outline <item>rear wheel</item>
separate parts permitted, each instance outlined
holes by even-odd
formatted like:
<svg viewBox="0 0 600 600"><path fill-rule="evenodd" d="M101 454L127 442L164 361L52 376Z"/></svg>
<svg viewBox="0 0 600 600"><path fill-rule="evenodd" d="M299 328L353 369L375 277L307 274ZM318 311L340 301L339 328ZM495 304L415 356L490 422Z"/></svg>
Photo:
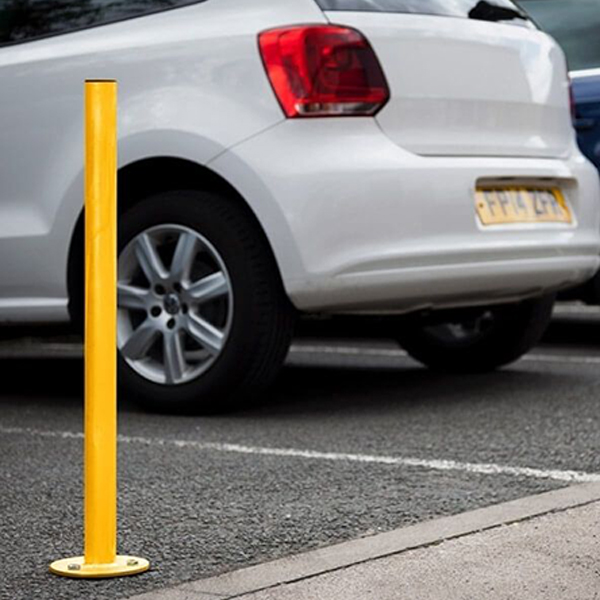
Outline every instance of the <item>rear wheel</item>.
<svg viewBox="0 0 600 600"><path fill-rule="evenodd" d="M232 198L193 190L159 194L142 202L122 216L119 233L118 324L119 378L122 388L147 408L161 411L211 413L230 409L253 399L271 383L284 359L291 341L293 310L285 295L271 251L253 217Z"/></svg>
<svg viewBox="0 0 600 600"><path fill-rule="evenodd" d="M559 294L559 300L578 300L590 305L600 305L600 271L595 274L593 278L583 284Z"/></svg>
<svg viewBox="0 0 600 600"><path fill-rule="evenodd" d="M540 340L551 318L554 296L519 303L459 312L447 317L441 316L414 320L404 324L398 337L401 345L412 357L433 369L451 372L486 372L515 361L531 349Z"/></svg>

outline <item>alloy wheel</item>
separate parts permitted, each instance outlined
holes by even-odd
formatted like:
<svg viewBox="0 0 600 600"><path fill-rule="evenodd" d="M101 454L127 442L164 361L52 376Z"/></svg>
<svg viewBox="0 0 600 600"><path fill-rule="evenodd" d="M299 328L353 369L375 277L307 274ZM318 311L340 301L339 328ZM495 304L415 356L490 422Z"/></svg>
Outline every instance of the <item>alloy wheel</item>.
<svg viewBox="0 0 600 600"><path fill-rule="evenodd" d="M233 290L230 278L223 260L213 245L198 232L178 224L165 224L150 228L140 233L129 242L119 256L118 305L118 348L126 363L136 372L147 380L164 385L181 385L194 380L211 367L222 353L230 331L233 314Z"/></svg>

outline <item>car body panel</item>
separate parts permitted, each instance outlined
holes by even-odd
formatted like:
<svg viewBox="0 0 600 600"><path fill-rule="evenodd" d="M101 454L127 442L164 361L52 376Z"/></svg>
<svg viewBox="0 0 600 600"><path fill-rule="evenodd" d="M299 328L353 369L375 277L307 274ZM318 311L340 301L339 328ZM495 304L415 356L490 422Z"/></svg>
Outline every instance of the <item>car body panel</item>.
<svg viewBox="0 0 600 600"><path fill-rule="evenodd" d="M515 26L473 20L402 14L336 12L326 13L332 22L355 27L366 34L381 60L392 92L392 98L376 117L382 129L403 148L421 155L558 157L568 155L573 135L572 126L567 110L569 99L565 57L558 45L546 34Z"/></svg>
<svg viewBox="0 0 600 600"><path fill-rule="evenodd" d="M266 0L253 0L251 4L238 0L218 0L35 41L0 48L0 130L0 182L0 320L29 319L47 321L68 320L66 276L67 257L74 227L83 205L83 83L85 79L117 79L119 83L119 166L123 166L148 157L173 156L204 164L227 148L284 119L262 68L256 40L257 30L290 21L326 20L311 0L280 0L274 5ZM35 310L21 310L24 305L31 305Z"/></svg>
<svg viewBox="0 0 600 600"><path fill-rule="evenodd" d="M557 40L566 52L570 68L574 106L574 124L577 131L577 139L581 150L600 171L600 39L598 32L600 25L600 9L597 0L519 0L520 6L532 16L540 26ZM600 271L592 280L564 294L564 299L579 299L591 304L600 304Z"/></svg>
<svg viewBox="0 0 600 600"><path fill-rule="evenodd" d="M64 35L0 48L0 129L0 320L6 322L68 321L67 261L74 228L83 206L83 81L87 78L116 78L119 82L119 167L148 158L175 157L209 167L237 190L256 215L272 247L287 293L299 309L315 311L404 311L479 303L504 302L547 292L586 278L598 264L600 217L598 178L574 145L574 134L561 131L569 112L553 74L546 98L552 114L556 107L559 133L549 137L542 154L549 153L556 137L552 158L485 157L514 149L519 132L512 130L511 142L484 140L468 151L461 133L442 127L442 141L430 138L427 149L417 148L417 133L387 122L385 110L377 117L286 120L263 68L256 37L263 30L290 24L323 23L328 19L312 0L209 0L199 4ZM563 188L575 213L574 224L521 225L483 230L475 217L474 192L478 181L514 181L517 177L533 184L552 181ZM488 26L497 38L537 40L561 77L555 46L539 33L502 25L430 16L431 36L466 24L479 41ZM394 38L382 23L361 15L390 80L398 107L403 105L397 62L381 40ZM483 107L484 124L493 131L493 112ZM477 156L427 157L428 153L449 153L473 153ZM472 107L466 103L457 121L464 122ZM350 15L335 12L335 20L350 24ZM461 107L451 102L450 115Z"/></svg>
<svg viewBox="0 0 600 600"><path fill-rule="evenodd" d="M501 275L496 266L507 273L512 260L516 271L528 264L526 295L564 286L591 275L598 264L600 217L598 202L600 187L594 169L572 145L573 153L569 160L507 158L423 157L402 150L380 131L373 119L326 119L307 122L287 121L229 150L209 165L246 196L266 228L282 270L284 283L295 305L304 310L367 310L371 308L401 312L427 306L440 308L487 299L501 301L518 294L525 280ZM514 178L527 182L552 181L563 188L576 217L577 224L517 225L483 228L478 222L473 209L477 181L507 182ZM469 286L456 274L469 270Z"/></svg>

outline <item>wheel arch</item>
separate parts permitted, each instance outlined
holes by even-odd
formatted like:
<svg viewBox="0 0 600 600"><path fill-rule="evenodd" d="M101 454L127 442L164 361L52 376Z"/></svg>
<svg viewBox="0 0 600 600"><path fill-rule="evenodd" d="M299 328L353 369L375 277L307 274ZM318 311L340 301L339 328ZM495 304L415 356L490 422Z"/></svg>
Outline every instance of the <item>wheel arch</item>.
<svg viewBox="0 0 600 600"><path fill-rule="evenodd" d="M159 156L137 160L119 168L117 180L118 190L118 213L123 213L150 196L158 193L176 190L196 190L209 191L226 195L238 201L246 209L249 216L255 223L262 235L281 280L281 270L268 235L248 201L223 177L207 167L185 158L166 156ZM85 244L84 225L84 213L82 208L79 214L72 233L68 256L67 273L68 308L72 321L79 330L83 329L84 302L84 248Z"/></svg>

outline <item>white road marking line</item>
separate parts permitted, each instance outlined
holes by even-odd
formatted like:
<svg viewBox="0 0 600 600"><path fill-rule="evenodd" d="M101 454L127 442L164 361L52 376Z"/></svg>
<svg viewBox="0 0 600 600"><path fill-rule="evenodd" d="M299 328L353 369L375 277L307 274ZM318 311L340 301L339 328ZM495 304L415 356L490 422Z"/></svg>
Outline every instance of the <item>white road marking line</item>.
<svg viewBox="0 0 600 600"><path fill-rule="evenodd" d="M374 348L360 347L338 346L305 345L299 344L293 344L290 349L290 353L295 354L311 354L315 353L326 354L333 354L355 356L397 357L408 357L408 353L400 349L392 349Z"/></svg>
<svg viewBox="0 0 600 600"><path fill-rule="evenodd" d="M595 315L600 316L600 307L596 306L578 305L565 304L563 305L558 304L554 306L553 314L557 316L568 314L572 314L584 316Z"/></svg>
<svg viewBox="0 0 600 600"><path fill-rule="evenodd" d="M303 459L385 465L400 467L412 467L438 471L455 471L487 475L505 475L538 479L546 479L571 483L579 483L600 482L600 474L568 470L551 470L501 465L490 463L472 463L438 459L425 459L379 455L352 454L285 448L275 448L223 443L201 442L190 440L179 440L118 435L119 442L127 444L138 444L150 446L189 448L205 451ZM7 435L27 435L35 437L82 440L84 436L82 432L51 431L14 427L0 427L0 433Z"/></svg>
<svg viewBox="0 0 600 600"><path fill-rule="evenodd" d="M524 356L520 360L535 362L565 363L576 364L600 364L600 356L584 356L562 355L529 354Z"/></svg>
<svg viewBox="0 0 600 600"><path fill-rule="evenodd" d="M350 356L396 357L409 358L408 353L400 349L367 348L339 346L321 346L315 345L311 346L294 344L289 351L293 354L326 354ZM566 363L577 364L600 364L600 356L586 356L533 354L529 354L522 357L520 360L532 362Z"/></svg>

